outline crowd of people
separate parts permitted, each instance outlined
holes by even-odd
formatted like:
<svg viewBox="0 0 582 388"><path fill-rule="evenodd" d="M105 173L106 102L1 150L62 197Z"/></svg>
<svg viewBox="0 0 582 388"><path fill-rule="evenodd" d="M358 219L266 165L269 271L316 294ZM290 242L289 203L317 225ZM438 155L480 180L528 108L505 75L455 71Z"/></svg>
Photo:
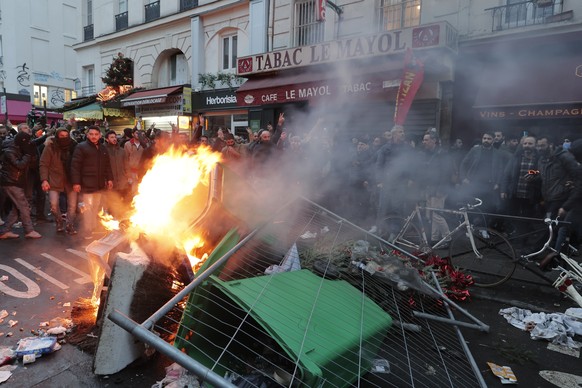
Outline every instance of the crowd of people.
<svg viewBox="0 0 582 388"><path fill-rule="evenodd" d="M340 131L325 130L319 120L311 130L295 134L285 127L285 115L280 113L276 124L255 132L247 128L248 140L233 134L227 129L218 129L211 138L201 125L195 125L191 137L173 128L172 132L155 129L126 128L121 135L94 125L79 131L66 126L44 128L20 123L17 128L0 127L1 152L0 239L19 238L13 227L20 221L26 238L41 238L33 224L49 219L44 212L47 197L57 233L77 234L77 228L89 239L96 226L97 213L103 208L116 218L121 218L128 209L142 177L156 154L164 152L172 145L194 153L198 147L207 147L222 154L222 163L237 173L258 191L271 191L277 182L286 190L302 194L374 233L383 234L383 221L388 214L407 215L420 201L432 208L456 207L456 203L475 197L483 199L483 211L527 218L561 217L569 223L561 230L555 247L560 247L571 236L582 236L582 170L582 139L571 142L567 139L555 146L546 136L523 135L520 139L506 140L501 131L483 133L479 142L464 150L462 140L457 139L448 147L442 144L436 129L428 128L418 146L407 139L404 126L397 126L375 137L365 135L350 138ZM436 211L429 214L431 239L437 241L449 233L448 221ZM196 122L205 123L201 115ZM500 221L498 228L506 227Z"/></svg>

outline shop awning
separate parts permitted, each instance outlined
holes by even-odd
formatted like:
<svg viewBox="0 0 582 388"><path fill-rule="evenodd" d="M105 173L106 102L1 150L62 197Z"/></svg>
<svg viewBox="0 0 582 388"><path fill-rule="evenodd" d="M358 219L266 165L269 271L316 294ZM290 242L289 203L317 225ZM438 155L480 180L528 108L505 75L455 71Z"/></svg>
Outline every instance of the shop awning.
<svg viewBox="0 0 582 388"><path fill-rule="evenodd" d="M169 95L176 94L179 90L181 93L183 86L179 86L177 87L171 87L156 89L141 91L132 94L126 98L121 100L121 106L124 107L144 105L151 104L160 104L165 102Z"/></svg>
<svg viewBox="0 0 582 388"><path fill-rule="evenodd" d="M236 90L237 105L242 106L286 103L324 98L353 97L359 97L365 95L379 93L394 93L400 83L400 71L389 71L380 73L352 74L346 78L331 75L327 77L325 73L313 72L308 72L297 74L287 74L248 80Z"/></svg>
<svg viewBox="0 0 582 388"><path fill-rule="evenodd" d="M32 105L30 101L7 100L7 104L8 118L12 124L18 124L16 123L26 122L28 113L32 110ZM0 115L0 119L4 119L5 115Z"/></svg>
<svg viewBox="0 0 582 388"><path fill-rule="evenodd" d="M81 107L67 111L63 113L63 119L67 120L74 117L75 119L86 120L102 120L104 116L102 107L96 103L91 103L91 104Z"/></svg>
<svg viewBox="0 0 582 388"><path fill-rule="evenodd" d="M499 61L495 63L485 64L475 102L474 108L507 107L553 105L551 106L582 103L582 57L575 57L562 58L550 57L525 60L515 60Z"/></svg>

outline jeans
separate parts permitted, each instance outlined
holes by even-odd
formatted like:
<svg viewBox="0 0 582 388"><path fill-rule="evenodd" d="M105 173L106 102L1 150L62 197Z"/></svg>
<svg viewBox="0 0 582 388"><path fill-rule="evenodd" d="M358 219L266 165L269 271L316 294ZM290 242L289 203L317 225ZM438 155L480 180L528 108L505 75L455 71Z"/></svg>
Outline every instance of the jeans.
<svg viewBox="0 0 582 388"><path fill-rule="evenodd" d="M82 230L84 234L90 234L95 230L97 223L98 214L101 208L102 192L97 192L93 193L83 193L83 200L85 207L85 212L82 218Z"/></svg>
<svg viewBox="0 0 582 388"><path fill-rule="evenodd" d="M78 195L75 191L71 190L66 193L67 199L67 222L70 224L74 224L75 219L76 215L77 203L77 197ZM60 192L51 190L49 192L49 199L51 212L55 218L55 222L61 222L61 215L62 215L59 204Z"/></svg>
<svg viewBox="0 0 582 388"><path fill-rule="evenodd" d="M5 221L5 224L0 227L0 234L3 234L11 230L12 226L18 221L19 215L23 226L25 233L29 233L35 230L32 223L30 211L30 206L25 194L25 190L22 188L14 186L4 186L3 188L8 198L12 199L13 206Z"/></svg>

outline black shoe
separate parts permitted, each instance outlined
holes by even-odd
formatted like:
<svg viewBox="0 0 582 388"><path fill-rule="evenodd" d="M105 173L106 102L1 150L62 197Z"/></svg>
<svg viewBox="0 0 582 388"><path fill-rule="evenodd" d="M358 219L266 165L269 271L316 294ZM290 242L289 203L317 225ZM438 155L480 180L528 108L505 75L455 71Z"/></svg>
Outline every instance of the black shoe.
<svg viewBox="0 0 582 388"><path fill-rule="evenodd" d="M66 227L66 233L70 235L76 235L78 233L73 224L67 224Z"/></svg>

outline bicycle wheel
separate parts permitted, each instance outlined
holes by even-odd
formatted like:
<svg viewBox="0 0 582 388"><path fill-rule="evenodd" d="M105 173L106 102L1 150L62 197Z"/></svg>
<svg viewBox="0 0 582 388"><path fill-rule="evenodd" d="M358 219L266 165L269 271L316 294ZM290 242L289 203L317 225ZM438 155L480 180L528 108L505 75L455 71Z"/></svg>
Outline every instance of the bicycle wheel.
<svg viewBox="0 0 582 388"><path fill-rule="evenodd" d="M421 234L418 227L411 221L403 232L403 228L406 222L405 218L397 216L388 216L383 220L381 232L381 237L387 241L397 246L409 248L413 250L420 250L422 241Z"/></svg>
<svg viewBox="0 0 582 388"><path fill-rule="evenodd" d="M517 263L515 252L512 246L506 238L497 232L489 228L485 228L475 227L472 231L473 236L477 250L483 257L479 259L474 253L469 239L466 233L458 233L451 242L449 254L452 265L464 273L472 276L476 286L485 287L493 287L501 284L508 280L512 275L516 267Z"/></svg>

